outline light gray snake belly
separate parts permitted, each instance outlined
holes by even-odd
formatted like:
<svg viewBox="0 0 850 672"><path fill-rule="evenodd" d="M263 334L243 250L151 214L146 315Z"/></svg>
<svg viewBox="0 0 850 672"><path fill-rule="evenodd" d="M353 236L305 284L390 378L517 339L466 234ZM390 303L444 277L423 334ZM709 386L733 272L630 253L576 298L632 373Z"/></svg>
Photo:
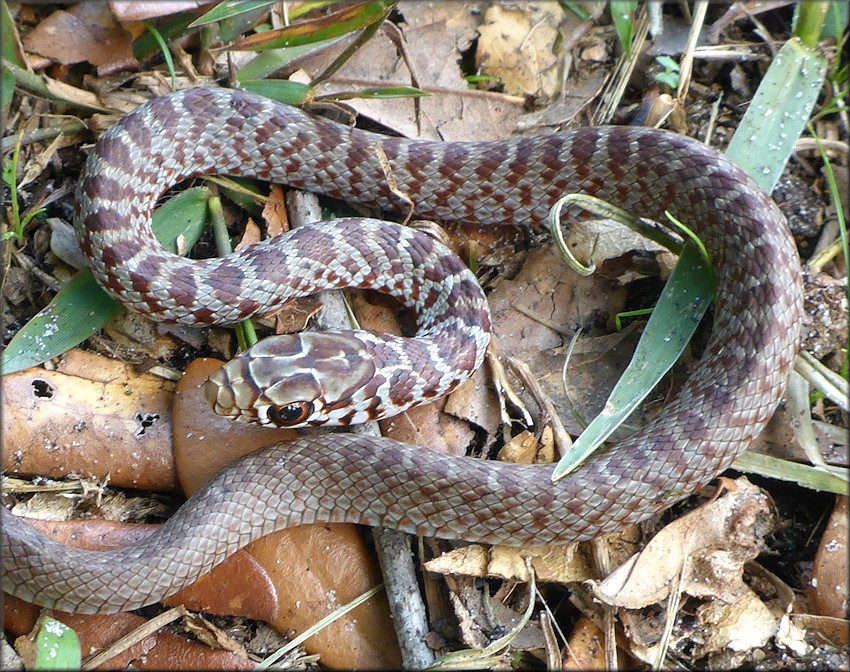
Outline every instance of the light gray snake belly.
<svg viewBox="0 0 850 672"><path fill-rule="evenodd" d="M532 545L588 539L645 519L698 489L724 470L763 428L778 404L795 355L803 303L796 247L776 206L742 171L718 153L690 139L662 131L634 128L588 128L564 134L494 142L440 143L383 137L316 119L295 109L236 91L195 89L157 99L129 114L102 136L89 159L77 190L77 232L97 279L121 303L154 318L192 324L230 323L274 309L293 296L333 287L376 287L397 297L418 316L416 338L400 340L371 333L339 332L258 344L254 358L238 360L207 384L206 394L219 412L272 425L344 424L392 414L453 389L480 365L491 328L485 299L473 276L451 253L425 234L378 220L349 219L301 228L220 259L189 260L163 252L150 229L150 215L159 196L179 179L213 173L255 177L397 212L408 208L390 189L375 147L381 147L400 190L411 198L418 216L435 220L540 226L553 203L566 193L589 193L643 216L662 218L665 209L697 231L710 253L718 287L713 330L707 350L675 400L656 419L627 440L598 454L567 479L552 484L551 467L514 465L445 455L384 439L335 434L300 439L293 444L261 450L223 471L183 506L155 535L132 547L107 553L71 549L50 541L3 508L3 589L24 599L68 611L109 612L137 608L175 592L254 539L278 529L316 521L353 522L445 538L513 545ZM269 355L281 355L290 372L275 371Z"/></svg>

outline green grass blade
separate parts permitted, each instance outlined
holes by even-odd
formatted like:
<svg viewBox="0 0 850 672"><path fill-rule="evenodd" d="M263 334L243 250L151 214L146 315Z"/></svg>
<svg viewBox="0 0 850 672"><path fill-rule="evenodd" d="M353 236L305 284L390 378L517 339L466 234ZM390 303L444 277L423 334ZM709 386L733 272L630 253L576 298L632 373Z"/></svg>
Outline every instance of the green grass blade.
<svg viewBox="0 0 850 672"><path fill-rule="evenodd" d="M431 95L427 92L412 86L393 86L391 87L362 89L362 90L350 92L340 92L316 97L316 100L332 100L367 99L384 99L401 98L422 97Z"/></svg>
<svg viewBox="0 0 850 672"><path fill-rule="evenodd" d="M839 42L841 41L850 21L850 6L845 0L837 0L829 3L829 7L821 35L822 38L831 38Z"/></svg>
<svg viewBox="0 0 850 672"><path fill-rule="evenodd" d="M14 20L5 1L0 1L0 33L3 37L0 47L0 60L7 63L11 62L20 67L24 67L17 49L19 39ZM7 119L14 91L15 79L12 73L5 69L0 72L0 118Z"/></svg>
<svg viewBox="0 0 850 672"><path fill-rule="evenodd" d="M266 50L259 53L252 59L239 68L235 75L238 82L262 79L279 70L293 60L315 51L319 51L337 42L343 38L333 38L300 46Z"/></svg>
<svg viewBox="0 0 850 672"><path fill-rule="evenodd" d="M62 623L52 618L46 617L42 622L36 640L36 658L34 670L68 670L81 669L81 651L79 639L75 632Z"/></svg>
<svg viewBox="0 0 850 672"><path fill-rule="evenodd" d="M679 262L667 282L628 367L612 391L603 410L588 426L575 442L570 452L563 456L556 467L552 479L557 480L569 474L603 443L635 409L675 363L685 348L714 297L715 289L712 273L698 247L690 240L683 249Z"/></svg>
<svg viewBox="0 0 850 672"><path fill-rule="evenodd" d="M344 6L339 10L319 19L297 22L284 28L266 31L249 36L233 45L234 49L258 51L303 45L326 40L365 28L373 24L382 22L390 13L393 3L380 1L356 3Z"/></svg>
<svg viewBox="0 0 850 672"><path fill-rule="evenodd" d="M806 47L814 48L820 38L831 3L826 0L809 0L809 1L796 4L794 10L794 18L792 26L794 36L799 38Z"/></svg>
<svg viewBox="0 0 850 672"><path fill-rule="evenodd" d="M3 352L0 367L4 375L40 364L67 351L95 333L124 309L99 286L89 270L85 269L77 273L67 285L60 290L49 304L26 324L14 337ZM153 218L153 225L157 238L166 249L175 253L177 237L182 236L185 242L184 249L191 249L200 236L207 219L207 190L201 186L184 191L171 199L156 211Z"/></svg>
<svg viewBox="0 0 850 672"><path fill-rule="evenodd" d="M156 22L157 29L163 39L168 42L186 35L188 26L195 17L193 13L187 12ZM159 44L151 32L146 31L133 42L132 48L134 57L141 61L160 50Z"/></svg>
<svg viewBox="0 0 850 672"><path fill-rule="evenodd" d="M846 468L838 467L831 467L827 470L809 465L801 464L759 453L746 451L737 457L732 467L743 472L756 474L771 478L790 482L809 489L846 496L848 492L848 481L850 477Z"/></svg>
<svg viewBox="0 0 850 672"><path fill-rule="evenodd" d="M300 105L311 96L311 86L302 83L286 80L261 80L255 80L241 81L240 86L245 90L273 100L292 105Z"/></svg>
<svg viewBox="0 0 850 672"><path fill-rule="evenodd" d="M176 73L173 60L170 49L159 31L152 22L143 22L147 30L152 36L157 43L170 74L170 81L172 91L176 90Z"/></svg>
<svg viewBox="0 0 850 672"><path fill-rule="evenodd" d="M189 28L196 28L234 17L244 13L273 6L276 0L227 0L218 4L199 18L188 25Z"/></svg>

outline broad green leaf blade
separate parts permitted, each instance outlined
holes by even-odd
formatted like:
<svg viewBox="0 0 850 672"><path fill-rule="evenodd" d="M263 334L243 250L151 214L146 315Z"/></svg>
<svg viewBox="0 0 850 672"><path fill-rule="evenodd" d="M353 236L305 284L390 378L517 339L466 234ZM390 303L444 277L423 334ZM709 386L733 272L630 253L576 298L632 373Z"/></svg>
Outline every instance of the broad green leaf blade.
<svg viewBox="0 0 850 672"><path fill-rule="evenodd" d="M197 243L207 222L207 199L209 195L206 187L194 187L184 191L167 201L155 211L152 217L152 225L154 233L157 239L164 248L173 253L178 253L177 239L181 238L180 251L188 251Z"/></svg>
<svg viewBox="0 0 850 672"><path fill-rule="evenodd" d="M391 2L377 1L379 2L362 2L344 6L339 10L317 19L301 21L280 29L271 30L251 35L241 40L232 46L233 49L258 51L303 45L330 39L365 28L373 24L382 22L389 14L393 6Z"/></svg>
<svg viewBox="0 0 850 672"><path fill-rule="evenodd" d="M80 669L81 663L81 654L80 643L77 635L74 631L55 619L47 617L43 620L36 639L36 653L35 670L69 670Z"/></svg>
<svg viewBox="0 0 850 672"><path fill-rule="evenodd" d="M123 311L123 307L112 299L99 285L89 270L85 269L77 273L67 285L60 290L49 304L26 324L9 343L3 353L0 368L4 376L42 363L65 352L85 340ZM200 236L207 219L207 188L197 187L186 190L168 201L153 214L153 227L158 240L168 250L176 253L178 237L182 236L185 244L181 244L181 249L190 250Z"/></svg>
<svg viewBox="0 0 850 672"><path fill-rule="evenodd" d="M618 38L625 52L627 58L631 59L632 56L631 51L634 21L634 14L638 4L636 0L613 0L610 4L610 11Z"/></svg>
<svg viewBox="0 0 850 672"><path fill-rule="evenodd" d="M271 49L260 52L252 59L240 67L235 74L238 82L262 79L279 70L293 60L309 53L318 52L340 41L341 38L332 38L330 39L303 45L278 49Z"/></svg>
<svg viewBox="0 0 850 672"><path fill-rule="evenodd" d="M247 12L251 12L257 9L263 9L272 6L276 0L225 0L199 18L189 24L188 28L196 28L213 23L234 17Z"/></svg>
<svg viewBox="0 0 850 672"><path fill-rule="evenodd" d="M123 308L108 295L96 281L89 270L85 269L77 273L57 294L50 303L27 323L8 344L2 355L2 371L4 375L16 372L39 364L61 354L89 337L110 320L122 312Z"/></svg>
<svg viewBox="0 0 850 672"><path fill-rule="evenodd" d="M311 96L311 89L309 85L297 82L285 80L249 80L240 82L241 87L245 90L282 103L293 105L300 105Z"/></svg>
<svg viewBox="0 0 850 672"><path fill-rule="evenodd" d="M554 470L552 480L557 480L569 474L603 443L634 410L679 358L713 299L715 291L713 276L703 256L690 240L685 246L676 267L668 280L637 347L630 363L611 393L604 409L590 424L575 442L570 452L563 456Z"/></svg>
<svg viewBox="0 0 850 672"><path fill-rule="evenodd" d="M795 38L785 43L770 66L726 151L726 155L748 173L766 192L771 193L782 173L793 148L808 120L816 102L827 72L825 60Z"/></svg>

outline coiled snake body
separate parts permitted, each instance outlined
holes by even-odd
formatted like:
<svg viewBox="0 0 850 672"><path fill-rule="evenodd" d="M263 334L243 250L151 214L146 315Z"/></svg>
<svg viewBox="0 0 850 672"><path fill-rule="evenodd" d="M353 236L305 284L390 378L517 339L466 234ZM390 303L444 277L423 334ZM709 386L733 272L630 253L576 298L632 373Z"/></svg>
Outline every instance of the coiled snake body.
<svg viewBox="0 0 850 672"><path fill-rule="evenodd" d="M181 178L216 173L256 177L390 210L407 209L389 188L374 145L381 145L399 189L411 198L420 217L449 221L540 225L554 201L567 193L586 192L645 216L661 218L666 209L696 230L710 251L718 287L713 333L707 350L676 400L655 420L626 441L597 455L564 481L551 483L551 467L512 465L445 455L383 439L331 434L259 451L219 474L153 536L134 546L107 554L71 549L48 540L3 508L4 590L42 605L80 612L112 612L140 607L179 590L251 540L280 528L317 521L354 522L440 537L514 545L584 540L644 519L688 495L723 471L768 422L781 396L796 351L802 300L797 252L777 207L743 172L717 152L685 137L646 128L589 128L560 135L476 143L439 143L382 137L313 118L301 111L236 91L195 89L157 99L129 114L102 137L90 157L78 188L76 224L82 247L102 285L125 305L155 318L193 324L232 322L276 308L289 297L330 287L375 286L400 297L418 316L416 340L338 333L259 345L255 359L231 364L206 387L218 412L271 424L346 424L396 412L456 387L480 364L490 333L486 302L472 275L450 253L426 235L377 220L350 219L303 228L219 260L187 260L161 251L150 229L150 213L162 192ZM290 365L290 378L269 366L269 354L280 354Z"/></svg>

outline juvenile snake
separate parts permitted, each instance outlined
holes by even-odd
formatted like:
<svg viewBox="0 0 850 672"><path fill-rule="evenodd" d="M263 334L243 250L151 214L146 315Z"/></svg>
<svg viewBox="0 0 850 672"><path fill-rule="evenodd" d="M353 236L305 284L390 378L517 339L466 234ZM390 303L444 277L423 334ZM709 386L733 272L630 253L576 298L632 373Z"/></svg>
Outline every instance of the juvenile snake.
<svg viewBox="0 0 850 672"><path fill-rule="evenodd" d="M161 251L150 229L150 213L161 194L180 179L211 173L250 176L398 212L408 208L389 189L374 146L381 145L399 189L414 202L417 216L446 221L541 225L554 201L566 193L587 192L643 216L662 218L666 209L698 232L711 254L718 290L712 337L705 353L675 401L635 436L597 455L566 480L552 484L550 467L513 465L445 455L387 440L333 433L259 451L220 473L153 536L134 546L107 554L71 549L48 540L3 507L3 589L24 599L71 612L116 612L155 602L185 586L255 538L281 528L317 521L351 522L395 528L424 535L512 545L575 541L614 531L664 509L713 479L758 435L776 408L793 363L800 325L802 294L797 252L777 206L743 172L717 152L690 139L662 131L633 128L588 128L559 135L475 143L438 143L385 137L343 127L238 91L197 89L159 98L130 113L103 135L89 158L78 188L76 226L83 250L102 286L129 308L158 319L193 324L231 323L275 308L289 297L330 287L375 286L400 297L418 316L418 339L384 340L374 334L289 337L274 345L260 344L257 360L232 364L206 387L219 412L270 423L345 424L392 413L455 387L480 364L489 336L489 316L482 292L464 266L430 237L384 221L349 219L304 228L221 259L188 260ZM290 386L269 365L269 351L290 358Z"/></svg>

